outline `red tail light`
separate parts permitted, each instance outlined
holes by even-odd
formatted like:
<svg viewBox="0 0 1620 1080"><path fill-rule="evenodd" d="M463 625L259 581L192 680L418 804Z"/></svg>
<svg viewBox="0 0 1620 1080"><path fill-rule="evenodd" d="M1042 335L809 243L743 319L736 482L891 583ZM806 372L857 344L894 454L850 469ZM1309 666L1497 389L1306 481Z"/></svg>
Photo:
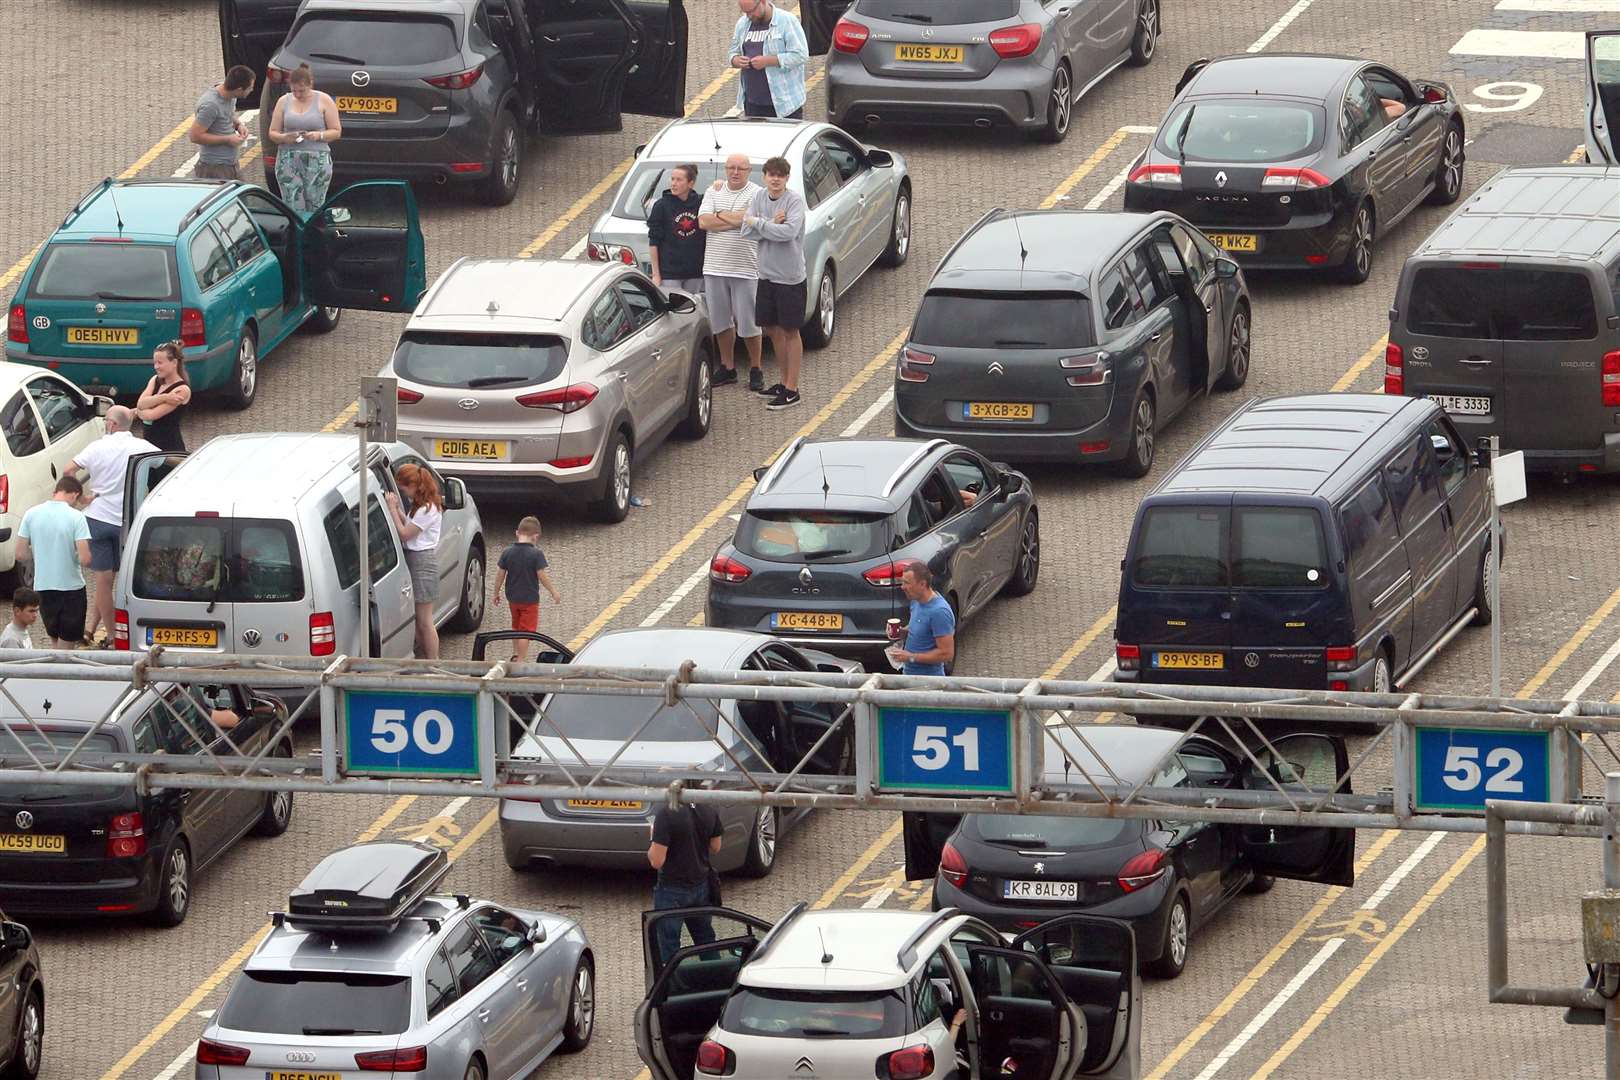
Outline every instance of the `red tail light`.
<svg viewBox="0 0 1620 1080"><path fill-rule="evenodd" d="M250 1050L205 1039L201 1039L198 1043L196 1057L196 1064L231 1066L245 1066L250 1058Z"/></svg>
<svg viewBox="0 0 1620 1080"><path fill-rule="evenodd" d="M867 570L863 574L863 578L871 585L882 587L896 587L900 585L903 573L909 562L890 562Z"/></svg>
<svg viewBox="0 0 1620 1080"><path fill-rule="evenodd" d="M0 515L9 512L9 474L0 474Z"/></svg>
<svg viewBox="0 0 1620 1080"><path fill-rule="evenodd" d="M1601 365L1602 397L1602 404L1606 407L1620 406L1620 350L1604 354Z"/></svg>
<svg viewBox="0 0 1620 1080"><path fill-rule="evenodd" d="M1357 648L1353 645L1349 646L1327 647L1324 651L1324 660L1330 664L1353 664L1357 657Z"/></svg>
<svg viewBox="0 0 1620 1080"><path fill-rule="evenodd" d="M988 40L992 47L1000 57L1005 59L1018 58L1030 55L1038 48L1041 40L1041 27L1033 22L996 30L990 33Z"/></svg>
<svg viewBox="0 0 1620 1080"><path fill-rule="evenodd" d="M888 1054L886 1058L887 1076L892 1080L920 1080L931 1075L934 1071L935 1061L931 1047L925 1045L902 1049Z"/></svg>
<svg viewBox="0 0 1620 1080"><path fill-rule="evenodd" d="M1331 187L1331 180L1319 172L1309 168L1268 168L1263 177L1261 187L1265 189L1312 190Z"/></svg>
<svg viewBox="0 0 1620 1080"><path fill-rule="evenodd" d="M562 469L582 468L591 464L595 455L585 455L553 459L547 463L555 468Z"/></svg>
<svg viewBox="0 0 1620 1080"><path fill-rule="evenodd" d="M1059 360L1060 367L1078 373L1067 376L1066 381L1071 387L1080 387L1101 385L1111 380L1111 370L1108 365L1108 355L1105 351L1092 354L1064 357Z"/></svg>
<svg viewBox="0 0 1620 1080"><path fill-rule="evenodd" d="M334 617L332 612L316 612L309 616L309 652L311 656L323 656L336 654L336 646Z"/></svg>
<svg viewBox="0 0 1620 1080"><path fill-rule="evenodd" d="M1166 853L1162 849L1152 848L1130 859L1119 871L1118 883L1122 890L1128 893L1142 889L1163 877L1169 868L1166 862Z"/></svg>
<svg viewBox="0 0 1620 1080"><path fill-rule="evenodd" d="M204 316L201 310L192 308L184 308L181 314L181 342L184 347L201 346L206 345L206 329Z"/></svg>
<svg viewBox="0 0 1620 1080"><path fill-rule="evenodd" d="M1141 164L1131 170L1127 178L1128 182L1133 184L1180 187L1182 182L1181 167L1175 164Z"/></svg>
<svg viewBox="0 0 1620 1080"><path fill-rule="evenodd" d="M717 1076L728 1075L735 1069L735 1059L731 1050L722 1044L712 1040L706 1040L699 1045L696 1060L696 1071L701 1074Z"/></svg>
<svg viewBox="0 0 1620 1080"><path fill-rule="evenodd" d="M869 38L871 32L866 25L847 19L840 19L834 28L832 39L833 46L838 51L848 53L859 53Z"/></svg>
<svg viewBox="0 0 1620 1080"><path fill-rule="evenodd" d="M145 834L143 816L139 811L112 816L108 823L106 849L106 855L110 858L128 858L143 855L147 852L147 839Z"/></svg>
<svg viewBox="0 0 1620 1080"><path fill-rule="evenodd" d="M907 346L902 350L897 372L899 380L914 383L928 382L930 372L920 369L935 364L936 356Z"/></svg>
<svg viewBox="0 0 1620 1080"><path fill-rule="evenodd" d="M427 78L423 80L434 87L450 90L460 90L469 88L477 82L483 73L484 65L480 64L474 68L464 71L447 75Z"/></svg>
<svg viewBox="0 0 1620 1080"><path fill-rule="evenodd" d="M362 1071L420 1072L427 1068L427 1048L422 1046L385 1051L361 1053L355 1055L356 1066Z"/></svg>
<svg viewBox="0 0 1620 1080"><path fill-rule="evenodd" d="M272 65L266 67L266 82L272 84L284 84L288 82L290 74L289 70L276 67Z"/></svg>
<svg viewBox="0 0 1620 1080"><path fill-rule="evenodd" d="M940 863L940 872L947 882L960 889L966 886L969 872L967 863L958 850L951 843L946 843L942 849Z"/></svg>
<svg viewBox="0 0 1620 1080"><path fill-rule="evenodd" d="M1132 644L1116 644L1116 667L1122 671L1134 671L1139 669L1141 653L1140 646Z"/></svg>
<svg viewBox="0 0 1620 1080"><path fill-rule="evenodd" d="M750 568L736 559L724 554L716 554L711 561L710 576L712 580L730 583L737 583L745 581L750 577L752 572Z"/></svg>
<svg viewBox="0 0 1620 1080"><path fill-rule="evenodd" d="M421 402L425 396L420 392L402 387L398 387L396 392L396 396L398 404L415 404Z"/></svg>
<svg viewBox="0 0 1620 1080"><path fill-rule="evenodd" d="M115 649L128 651L130 645L129 620L128 612L124 610L115 610L114 624L112 630Z"/></svg>
<svg viewBox="0 0 1620 1080"><path fill-rule="evenodd" d="M569 414L580 410L593 401L599 391L595 385L587 382L580 382L560 389L538 392L519 396L516 400L519 405L530 408L543 408L554 409L564 414Z"/></svg>
<svg viewBox="0 0 1620 1080"><path fill-rule="evenodd" d="M24 344L28 343L29 339L25 307L21 304L13 304L9 311L7 336L9 340L15 343Z"/></svg>
<svg viewBox="0 0 1620 1080"><path fill-rule="evenodd" d="M1393 342L1386 345L1385 358L1384 389L1385 395L1404 395L1403 349Z"/></svg>

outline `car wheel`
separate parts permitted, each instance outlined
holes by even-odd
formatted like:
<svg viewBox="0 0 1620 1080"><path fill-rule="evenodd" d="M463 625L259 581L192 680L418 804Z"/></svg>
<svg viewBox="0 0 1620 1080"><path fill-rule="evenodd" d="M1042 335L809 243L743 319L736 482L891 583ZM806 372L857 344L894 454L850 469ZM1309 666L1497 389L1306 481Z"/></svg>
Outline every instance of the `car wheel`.
<svg viewBox="0 0 1620 1080"><path fill-rule="evenodd" d="M1363 201L1356 211L1353 219L1351 243L1344 260L1338 268L1338 278L1349 284L1360 284L1368 279L1372 267L1375 224L1372 205L1369 201Z"/></svg>
<svg viewBox="0 0 1620 1080"><path fill-rule="evenodd" d="M1033 592L1037 583L1040 566L1040 545L1038 511L1032 507L1026 516L1020 542L1018 562L1006 588L1008 595L1023 596Z"/></svg>
<svg viewBox="0 0 1620 1080"><path fill-rule="evenodd" d="M191 899L192 869L189 847L183 838L177 838L164 855L160 870L158 903L153 915L154 921L163 927L174 927L183 922L188 912Z"/></svg>
<svg viewBox="0 0 1620 1080"><path fill-rule="evenodd" d="M1480 566L1476 579L1476 587L1473 604L1476 610L1472 621L1473 625L1488 625L1493 621L1494 613L1491 603L1491 595L1492 579L1499 569L1500 560L1493 557L1494 545L1488 545L1481 559Z"/></svg>
<svg viewBox="0 0 1620 1080"><path fill-rule="evenodd" d="M902 187L897 195L892 217L889 241L879 260L880 264L886 267L898 267L904 264L908 256L911 239L911 194L909 189Z"/></svg>
<svg viewBox="0 0 1620 1080"><path fill-rule="evenodd" d="M713 364L710 345L706 341L698 345L688 392L687 412L677 432L683 437L694 440L704 438L710 429L712 418L712 378Z"/></svg>
<svg viewBox="0 0 1620 1080"><path fill-rule="evenodd" d="M778 823L777 810L772 807L761 807L756 813L745 859L741 872L747 877L762 878L769 875L774 866L777 852Z"/></svg>
<svg viewBox="0 0 1620 1080"><path fill-rule="evenodd" d="M1275 879L1272 875L1260 874L1254 874L1243 890L1246 894L1258 895L1270 892L1275 884Z"/></svg>
<svg viewBox="0 0 1620 1080"><path fill-rule="evenodd" d="M32 588L34 579L34 562L17 560L10 574L12 591L24 587Z"/></svg>
<svg viewBox="0 0 1620 1080"><path fill-rule="evenodd" d="M1370 692L1384 694L1392 693L1393 683L1389 659L1386 652L1381 652L1375 661Z"/></svg>
<svg viewBox="0 0 1620 1080"><path fill-rule="evenodd" d="M22 1010L17 1027L17 1039L10 1062L4 1074L7 1080L35 1080L41 1068L44 1027L44 1006L42 996L37 987L31 990Z"/></svg>
<svg viewBox="0 0 1620 1080"><path fill-rule="evenodd" d="M244 327L238 345L229 383L224 387L224 398L228 407L237 410L244 410L251 406L256 396L258 377L258 361L255 333L251 327Z"/></svg>
<svg viewBox="0 0 1620 1080"><path fill-rule="evenodd" d="M491 144L491 171L480 191L481 201L490 206L502 206L510 204L515 198L520 187L522 147L516 119L508 109L499 114Z"/></svg>
<svg viewBox="0 0 1620 1080"><path fill-rule="evenodd" d="M1157 38L1159 34L1159 13L1157 0L1141 0L1137 15L1135 32L1131 42L1130 64L1134 66L1145 66L1151 61L1155 53Z"/></svg>
<svg viewBox="0 0 1620 1080"><path fill-rule="evenodd" d="M464 572L458 607L447 625L451 631L466 633L475 632L481 624L485 609L485 553L480 543L474 543L469 549Z"/></svg>
<svg viewBox="0 0 1620 1080"><path fill-rule="evenodd" d="M590 1042L594 1028L595 1008L594 981L594 969L588 957L582 957L576 966L561 1047L562 1051L571 1053L583 1050Z"/></svg>
<svg viewBox="0 0 1620 1080"><path fill-rule="evenodd" d="M609 523L623 522L628 513L632 479L632 456L629 441L622 430L616 432L610 441L606 457L607 471L603 481L602 496L591 504L590 512L597 520Z"/></svg>
<svg viewBox="0 0 1620 1080"><path fill-rule="evenodd" d="M302 328L307 332L324 334L333 331L339 324L343 309L336 306L317 306L305 321Z"/></svg>
<svg viewBox="0 0 1620 1080"><path fill-rule="evenodd" d="M1145 388L1139 392L1133 406L1128 451L1117 467L1122 475L1133 478L1145 476L1152 468L1156 450L1156 413L1154 399L1150 392Z"/></svg>
<svg viewBox="0 0 1620 1080"><path fill-rule="evenodd" d="M1215 383L1216 388L1223 391L1233 391L1243 386L1247 378L1250 358L1252 329L1249 309L1246 303L1240 303L1233 316L1229 330L1229 340L1226 369Z"/></svg>
<svg viewBox="0 0 1620 1080"><path fill-rule="evenodd" d="M290 826L293 810L293 794L289 791L274 791L268 793L263 810L252 830L255 836L268 837L280 836L285 833ZM287 759L291 757L290 749L282 744L270 755L275 758Z"/></svg>
<svg viewBox="0 0 1620 1080"><path fill-rule="evenodd" d="M804 326L803 337L806 346L815 349L825 348L830 342L836 329L837 311L837 299L836 278L833 266L829 263L824 269L817 289L816 300L810 319Z"/></svg>
<svg viewBox="0 0 1620 1080"><path fill-rule="evenodd" d="M481 1062L476 1059L469 1062L464 1076L464 1080L487 1080L485 1071Z"/></svg>
<svg viewBox="0 0 1620 1080"><path fill-rule="evenodd" d="M1174 897L1166 922L1165 946L1163 954L1147 965L1148 973L1157 977L1167 979L1176 978L1184 971L1188 955L1190 942L1190 906L1185 893L1177 892Z"/></svg>
<svg viewBox="0 0 1620 1080"><path fill-rule="evenodd" d="M1046 123L1037 130L1037 136L1042 141L1053 144L1061 143L1066 137L1071 125L1073 105L1073 94L1072 77L1066 64L1060 63L1055 72L1049 93Z"/></svg>
<svg viewBox="0 0 1620 1080"><path fill-rule="evenodd" d="M1451 205L1457 201L1463 189L1463 174L1465 155L1463 132L1459 124L1453 123L1448 127L1443 143L1434 186L1427 200L1432 205Z"/></svg>

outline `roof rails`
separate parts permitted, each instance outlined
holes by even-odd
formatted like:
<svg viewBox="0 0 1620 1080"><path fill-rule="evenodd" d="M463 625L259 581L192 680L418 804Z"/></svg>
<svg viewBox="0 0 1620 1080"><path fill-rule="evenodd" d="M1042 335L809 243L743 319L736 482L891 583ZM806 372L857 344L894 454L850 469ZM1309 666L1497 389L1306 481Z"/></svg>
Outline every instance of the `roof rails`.
<svg viewBox="0 0 1620 1080"><path fill-rule="evenodd" d="M797 903L773 926L766 933L750 955L749 963L762 959L768 951L780 938L781 933L808 908L808 903L802 900Z"/></svg>
<svg viewBox="0 0 1620 1080"><path fill-rule="evenodd" d="M923 939L945 922L961 913L957 907L947 907L936 912L905 941L897 952L897 961L902 971L908 971L916 961L917 949Z"/></svg>
<svg viewBox="0 0 1620 1080"><path fill-rule="evenodd" d="M882 497L887 498L905 475L914 467L919 460L925 457L941 446L950 445L946 439L936 438L927 442L904 461L890 478L882 492Z"/></svg>
<svg viewBox="0 0 1620 1080"><path fill-rule="evenodd" d="M807 440L803 435L794 440L770 467L759 481L756 493L765 494L787 463Z"/></svg>
<svg viewBox="0 0 1620 1080"><path fill-rule="evenodd" d="M182 217L177 228L182 231L207 208L213 203L232 190L232 186L228 183L220 183L218 187L203 199Z"/></svg>
<svg viewBox="0 0 1620 1080"><path fill-rule="evenodd" d="M67 213L62 220L61 227L65 228L73 219L81 213L94 198L109 188L115 182L112 177L107 177L90 188L74 205Z"/></svg>

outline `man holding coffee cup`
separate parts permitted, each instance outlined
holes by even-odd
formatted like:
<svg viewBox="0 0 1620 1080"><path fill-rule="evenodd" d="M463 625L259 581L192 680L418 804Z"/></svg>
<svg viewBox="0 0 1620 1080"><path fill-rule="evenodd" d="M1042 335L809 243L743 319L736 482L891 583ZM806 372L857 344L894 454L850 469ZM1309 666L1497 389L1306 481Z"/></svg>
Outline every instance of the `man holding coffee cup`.
<svg viewBox="0 0 1620 1080"><path fill-rule="evenodd" d="M945 675L945 666L954 660L955 617L947 600L933 589L931 570L924 563L912 562L906 566L901 579L901 588L911 604L909 621L902 631L905 636L904 648L890 648L889 655L902 665L902 673L910 675Z"/></svg>

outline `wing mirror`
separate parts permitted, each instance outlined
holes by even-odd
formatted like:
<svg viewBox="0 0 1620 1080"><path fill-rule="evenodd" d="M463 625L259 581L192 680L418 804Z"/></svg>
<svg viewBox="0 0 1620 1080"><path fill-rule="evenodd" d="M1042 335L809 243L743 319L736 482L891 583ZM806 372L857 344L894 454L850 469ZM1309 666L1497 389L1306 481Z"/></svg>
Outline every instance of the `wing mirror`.
<svg viewBox="0 0 1620 1080"><path fill-rule="evenodd" d="M93 398L95 413L97 417L103 418L107 415L114 403L111 397L98 395Z"/></svg>
<svg viewBox="0 0 1620 1080"><path fill-rule="evenodd" d="M11 952L24 950L28 948L31 943L31 932L21 924L13 922L6 922L0 925L0 950Z"/></svg>
<svg viewBox="0 0 1620 1080"><path fill-rule="evenodd" d="M753 479L757 482L761 481L769 470L769 466L760 466L752 470Z"/></svg>
<svg viewBox="0 0 1620 1080"><path fill-rule="evenodd" d="M690 314L696 310L696 304L692 297L682 293L672 292L667 295L668 307L671 312L682 314Z"/></svg>
<svg viewBox="0 0 1620 1080"><path fill-rule="evenodd" d="M876 168L891 168L894 164L894 158L890 152L879 149L868 149L865 154L868 164Z"/></svg>
<svg viewBox="0 0 1620 1080"><path fill-rule="evenodd" d="M1234 260L1222 257L1215 260L1215 271L1218 277L1225 279L1232 279L1238 274L1239 266Z"/></svg>
<svg viewBox="0 0 1620 1080"><path fill-rule="evenodd" d="M467 496L465 485L461 479L447 476L444 480L444 492L446 509L461 509L465 508Z"/></svg>
<svg viewBox="0 0 1620 1080"><path fill-rule="evenodd" d="M527 940L532 944L539 944L544 943L547 939L547 933L543 922L537 919L530 925L527 936Z"/></svg>

